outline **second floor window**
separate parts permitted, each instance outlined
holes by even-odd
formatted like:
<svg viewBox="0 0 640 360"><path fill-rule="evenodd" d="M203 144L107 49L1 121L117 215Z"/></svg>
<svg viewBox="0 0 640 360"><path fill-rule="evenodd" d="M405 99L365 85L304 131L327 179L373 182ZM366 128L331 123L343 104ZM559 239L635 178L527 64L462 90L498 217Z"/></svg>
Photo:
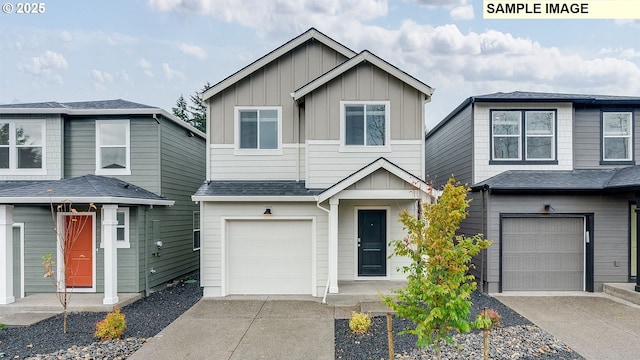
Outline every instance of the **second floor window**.
<svg viewBox="0 0 640 360"><path fill-rule="evenodd" d="M278 150L280 141L279 137L280 117L279 108L246 108L237 110L237 130L238 134L237 143L237 148L243 150Z"/></svg>
<svg viewBox="0 0 640 360"><path fill-rule="evenodd" d="M602 112L602 155L603 161L633 161L632 150L632 112Z"/></svg>
<svg viewBox="0 0 640 360"><path fill-rule="evenodd" d="M544 110L516 111L501 111L493 110L491 114L492 152L491 160L502 161L555 161L555 146L556 142L555 129L555 111Z"/></svg>
<svg viewBox="0 0 640 360"><path fill-rule="evenodd" d="M387 115L388 106L384 103L367 103L363 104L351 103L344 103L344 118L343 122L344 134L344 146L383 146L387 145L388 125Z"/></svg>
<svg viewBox="0 0 640 360"><path fill-rule="evenodd" d="M43 169L44 139L44 121L38 120L0 120L0 169L15 170Z"/></svg>
<svg viewBox="0 0 640 360"><path fill-rule="evenodd" d="M130 175L130 129L129 120L98 120L96 123L96 174L101 175Z"/></svg>

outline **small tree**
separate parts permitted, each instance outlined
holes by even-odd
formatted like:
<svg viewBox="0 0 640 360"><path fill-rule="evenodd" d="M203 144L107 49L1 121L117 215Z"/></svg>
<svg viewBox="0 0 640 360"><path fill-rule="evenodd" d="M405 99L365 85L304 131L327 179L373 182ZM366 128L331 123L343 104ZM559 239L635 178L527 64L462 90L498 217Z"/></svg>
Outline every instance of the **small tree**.
<svg viewBox="0 0 640 360"><path fill-rule="evenodd" d="M453 344L452 330L462 333L468 332L474 324L468 320L471 304L470 295L476 288L473 276L468 274L469 264L473 256L492 244L479 234L469 237L455 234L460 224L466 217L470 200L466 199L468 188L460 184L452 177L445 186L442 195L435 204L424 204L421 216L411 216L406 210L399 217L408 235L402 240L393 241L393 255L409 257L411 264L400 269L407 274L408 283L405 288L394 290L396 297L384 297L384 301L401 317L412 320L416 328L404 330L417 336L417 345L421 347L433 345L439 360L441 356L440 347L443 341Z"/></svg>
<svg viewBox="0 0 640 360"><path fill-rule="evenodd" d="M202 132L206 132L206 108L201 98L201 94L205 92L211 86L209 82L207 82L200 91L196 91L195 94L190 96L190 100L192 104L189 107L189 113L191 114L191 118L188 122L193 126Z"/></svg>
<svg viewBox="0 0 640 360"><path fill-rule="evenodd" d="M176 102L176 106L171 108L174 115L184 121L189 122L189 118L188 113L186 100L185 100L183 95L180 95Z"/></svg>
<svg viewBox="0 0 640 360"><path fill-rule="evenodd" d="M91 211L97 209L94 204L89 204L87 212L80 212L75 208L70 200L65 200L54 208L53 201L50 205L51 214L54 226L53 229L57 237L59 261L59 266L60 272L56 277L55 263L50 252L42 256L45 271L44 276L50 278L55 289L57 297L63 308L63 332L67 334L67 310L71 295L66 280L77 273L77 268L70 267L72 249L74 244L91 218L89 215ZM71 214L60 225L58 222L58 214L65 213Z"/></svg>

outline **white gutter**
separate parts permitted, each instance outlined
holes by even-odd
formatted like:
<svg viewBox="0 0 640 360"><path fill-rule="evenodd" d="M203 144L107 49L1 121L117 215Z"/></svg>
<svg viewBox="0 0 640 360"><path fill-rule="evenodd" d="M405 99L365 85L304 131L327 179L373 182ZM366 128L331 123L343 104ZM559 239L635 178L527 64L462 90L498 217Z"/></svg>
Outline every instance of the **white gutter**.
<svg viewBox="0 0 640 360"><path fill-rule="evenodd" d="M55 196L49 197L35 196L33 197L0 197L0 204L23 204L46 203L58 203L70 201L74 203L84 203L113 204L151 205L172 206L176 203L172 200L157 200L137 198L128 198L107 196L105 197L65 197Z"/></svg>
<svg viewBox="0 0 640 360"><path fill-rule="evenodd" d="M192 195L192 201L199 201L222 202L264 202L262 201L271 202L309 202L316 201L316 196L222 196L200 195Z"/></svg>
<svg viewBox="0 0 640 360"><path fill-rule="evenodd" d="M324 293L323 298L321 303L324 304L326 304L326 296L327 298L330 282L330 277L328 274L327 282L326 284ZM324 211L329 215L330 214L330 210L325 208L321 206L319 202L317 202L317 195L316 198L316 206L320 209ZM326 273L329 274L329 272Z"/></svg>

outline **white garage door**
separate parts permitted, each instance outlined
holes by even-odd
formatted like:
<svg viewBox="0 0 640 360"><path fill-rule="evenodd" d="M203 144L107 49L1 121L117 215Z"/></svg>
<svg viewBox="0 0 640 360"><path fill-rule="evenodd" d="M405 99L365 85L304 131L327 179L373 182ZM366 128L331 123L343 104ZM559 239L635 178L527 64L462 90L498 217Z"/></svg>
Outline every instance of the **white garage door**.
<svg viewBox="0 0 640 360"><path fill-rule="evenodd" d="M311 294L312 284L312 222L301 220L259 220L245 221L236 220L227 222L228 278L228 284L229 294Z"/></svg>
<svg viewBox="0 0 640 360"><path fill-rule="evenodd" d="M534 218L504 218L502 226L502 291L538 291L561 290L583 290L584 268L584 218L575 218L538 217Z"/></svg>

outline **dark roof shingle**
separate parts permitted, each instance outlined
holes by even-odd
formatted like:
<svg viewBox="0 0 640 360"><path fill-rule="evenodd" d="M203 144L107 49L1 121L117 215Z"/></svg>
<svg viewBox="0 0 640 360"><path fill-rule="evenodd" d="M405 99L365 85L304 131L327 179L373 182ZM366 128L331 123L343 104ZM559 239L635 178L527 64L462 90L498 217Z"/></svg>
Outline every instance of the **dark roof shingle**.
<svg viewBox="0 0 640 360"><path fill-rule="evenodd" d="M194 196L313 196L319 194L323 189L307 189L304 181L265 181L255 180L253 181L213 181L205 182L198 190Z"/></svg>

